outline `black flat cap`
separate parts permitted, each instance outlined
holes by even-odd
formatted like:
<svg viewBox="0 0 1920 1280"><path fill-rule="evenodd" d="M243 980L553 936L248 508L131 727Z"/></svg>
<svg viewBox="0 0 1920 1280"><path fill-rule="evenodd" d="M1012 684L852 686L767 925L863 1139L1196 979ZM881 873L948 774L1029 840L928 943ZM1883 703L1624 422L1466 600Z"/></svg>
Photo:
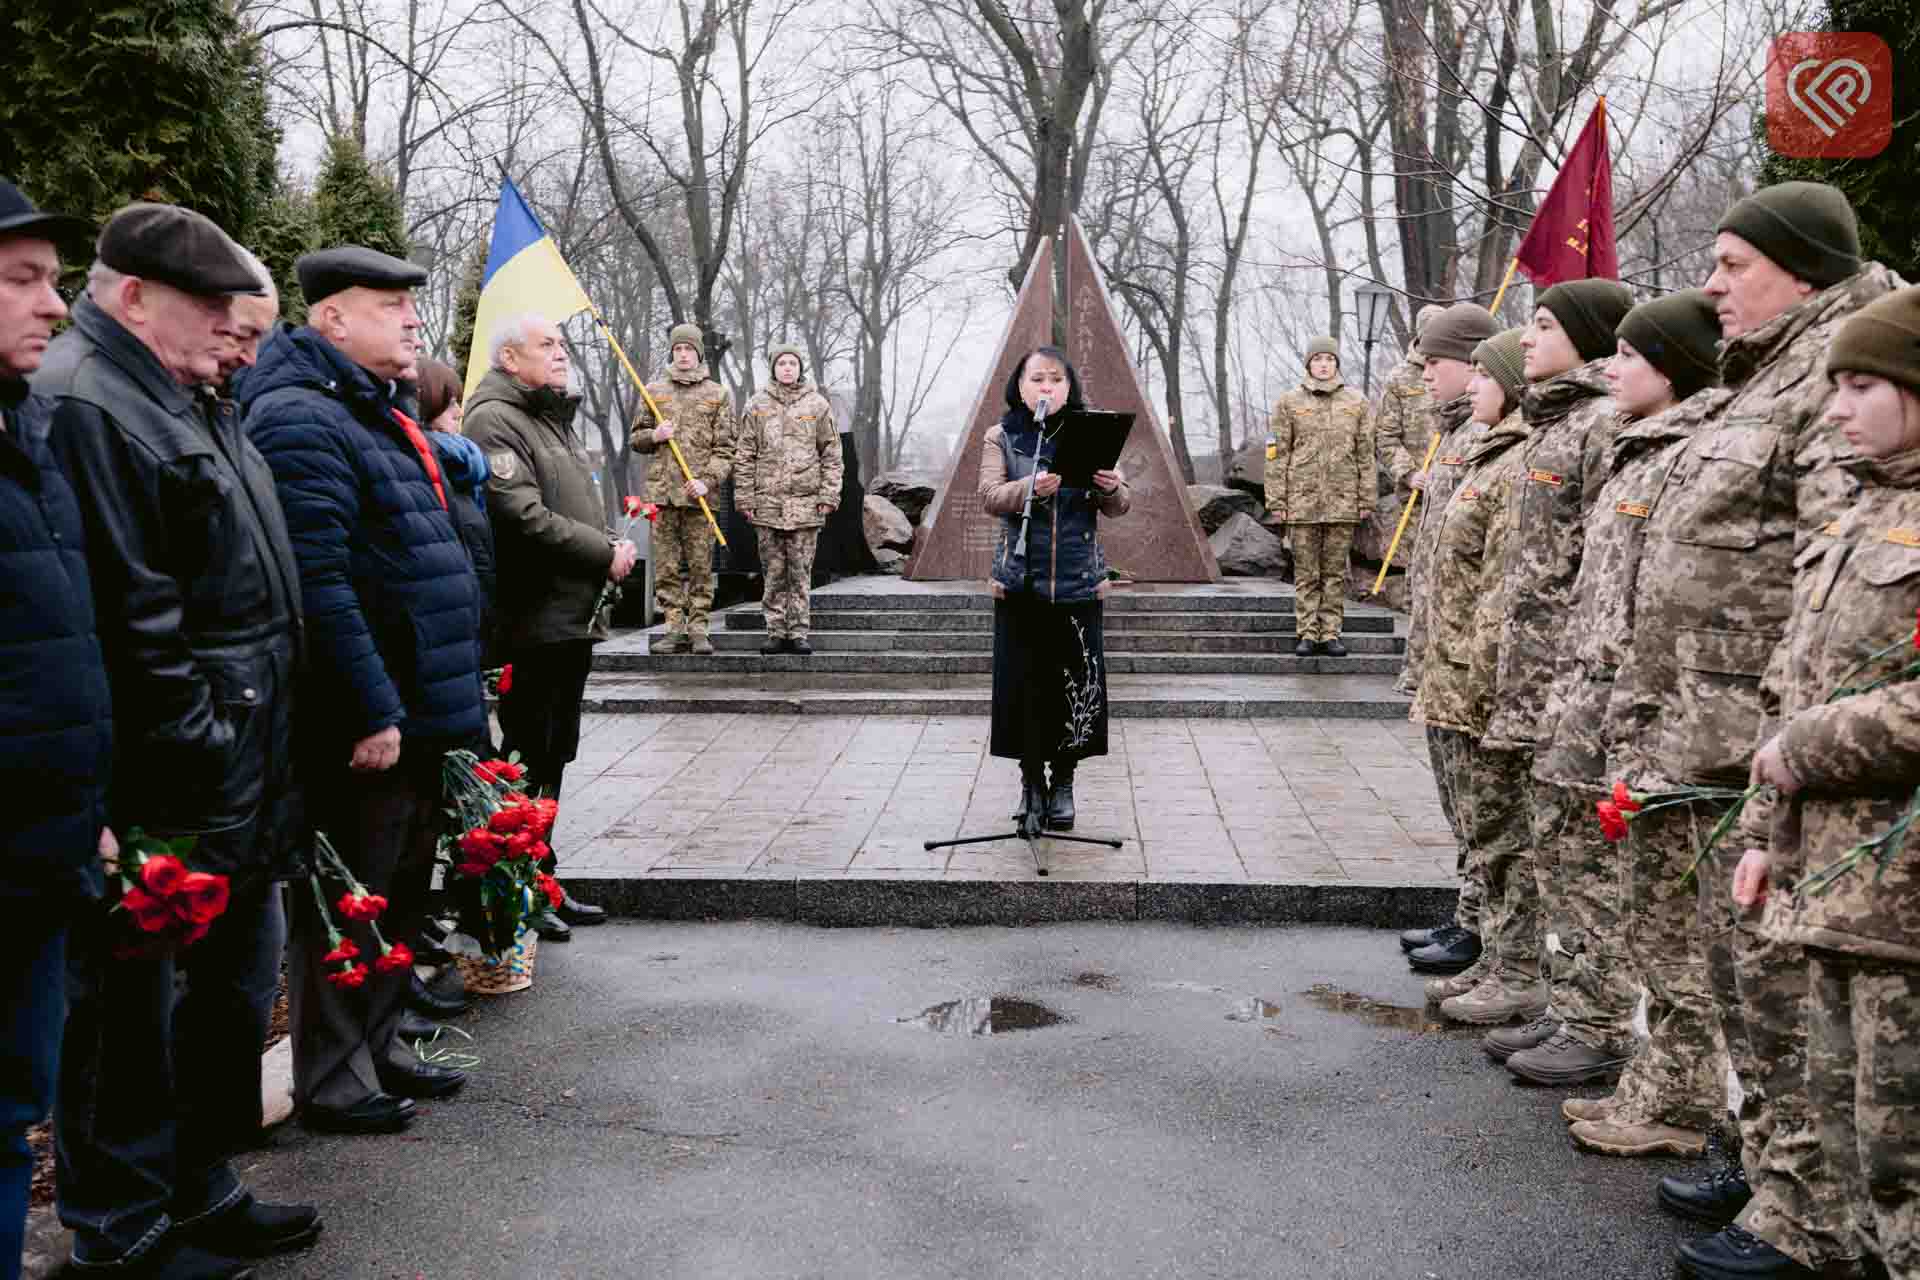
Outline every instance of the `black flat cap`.
<svg viewBox="0 0 1920 1280"><path fill-rule="evenodd" d="M307 253L295 261L295 269L303 296L310 306L353 286L382 290L412 289L425 283L429 273L414 264L366 247L347 245Z"/></svg>
<svg viewBox="0 0 1920 1280"><path fill-rule="evenodd" d="M133 203L115 213L100 233L96 255L107 267L126 275L157 281L196 295L266 294L266 284L240 247L215 222L192 210L170 204Z"/></svg>
<svg viewBox="0 0 1920 1280"><path fill-rule="evenodd" d="M67 215L40 211L28 197L11 181L0 177L0 235L30 235L56 242L89 240L96 229L85 220Z"/></svg>

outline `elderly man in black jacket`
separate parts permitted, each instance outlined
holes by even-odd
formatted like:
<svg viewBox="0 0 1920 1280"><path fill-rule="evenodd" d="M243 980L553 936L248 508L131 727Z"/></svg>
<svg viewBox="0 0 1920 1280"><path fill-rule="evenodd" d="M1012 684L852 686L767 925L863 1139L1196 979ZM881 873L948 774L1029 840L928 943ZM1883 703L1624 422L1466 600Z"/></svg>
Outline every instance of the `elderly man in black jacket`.
<svg viewBox="0 0 1920 1280"><path fill-rule="evenodd" d="M69 924L103 892L99 855L117 851L107 824L106 793L111 761L111 714L105 666L97 640L80 508L47 443L53 403L27 388L66 309L54 287L61 266L55 241L84 237L90 228L81 220L39 212L11 182L0 180L0 581L0 769L34 784L18 789L0 840L0 899L10 924L0 936L0 1237L0 1275L18 1275L33 1170L26 1130L44 1117L53 1097L65 1011L65 954Z"/></svg>
<svg viewBox="0 0 1920 1280"><path fill-rule="evenodd" d="M443 754L483 735L485 715L478 650L479 587L449 507L456 498L404 386L416 376L418 320L410 290L426 278L419 268L375 251L351 246L308 254L295 264L310 322L274 333L240 387L247 431L271 464L292 534L314 656L302 755L314 820L361 882L390 903L379 923L388 939L411 938L422 921L440 821ZM297 898L290 968L296 1100L310 1128L353 1133L394 1132L411 1122L414 1098L447 1096L464 1082L462 1072L420 1062L398 1038L411 966L374 970L357 989L328 982L327 941L310 894ZM337 922L369 961L381 955L367 925Z"/></svg>
<svg viewBox="0 0 1920 1280"><path fill-rule="evenodd" d="M290 545L266 464L200 389L216 380L231 343L232 297L266 290L256 267L208 218L174 206L138 203L119 211L102 230L87 295L74 306L73 327L53 342L34 387L56 401L50 439L82 506L100 638L111 680L117 754L110 810L116 830L194 839L192 865L231 877L231 902L204 939L183 950L135 958L114 954L126 939L123 916L98 911L75 930L69 964L70 1012L57 1109L58 1198L78 1263L155 1276L233 1276L248 1272L242 1259L311 1243L320 1225L311 1207L262 1205L252 1198L227 1159L260 1129L261 1058L285 935L277 881L298 866L303 836L289 758L293 677L301 646L297 583Z"/></svg>

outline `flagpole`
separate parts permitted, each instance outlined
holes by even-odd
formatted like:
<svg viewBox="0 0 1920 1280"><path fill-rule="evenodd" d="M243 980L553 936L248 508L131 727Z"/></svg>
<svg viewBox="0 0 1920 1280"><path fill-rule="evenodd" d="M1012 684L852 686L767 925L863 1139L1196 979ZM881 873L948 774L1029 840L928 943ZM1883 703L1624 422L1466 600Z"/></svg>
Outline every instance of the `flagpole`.
<svg viewBox="0 0 1920 1280"><path fill-rule="evenodd" d="M1415 488L1410 494L1370 594L1377 595L1382 587L1386 576L1407 528L1421 492ZM1421 470L1423 474L1429 469L1442 439L1442 432L1435 431L1432 435L1428 449L1422 461Z"/></svg>
<svg viewBox="0 0 1920 1280"><path fill-rule="evenodd" d="M658 423L665 422L664 416L597 307L591 300L587 298L587 305L601 331ZM695 496L720 546L724 547L728 545L715 517L704 496ZM695 479L676 440L670 437L666 442L687 481L691 484Z"/></svg>
<svg viewBox="0 0 1920 1280"><path fill-rule="evenodd" d="M1512 280L1518 265L1518 259L1517 254L1510 262L1502 282L1490 307L1488 312L1496 314L1506 291Z"/></svg>

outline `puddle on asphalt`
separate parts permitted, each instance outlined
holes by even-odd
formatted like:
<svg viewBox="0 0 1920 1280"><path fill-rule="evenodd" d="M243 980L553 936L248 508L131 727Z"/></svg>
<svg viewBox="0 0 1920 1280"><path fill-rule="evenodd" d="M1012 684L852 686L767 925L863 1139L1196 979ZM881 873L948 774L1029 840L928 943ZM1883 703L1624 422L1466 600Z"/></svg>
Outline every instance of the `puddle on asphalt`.
<svg viewBox="0 0 1920 1280"><path fill-rule="evenodd" d="M1105 991L1117 991L1121 988L1119 980L1111 975L1090 971L1075 974L1070 981L1074 986Z"/></svg>
<svg viewBox="0 0 1920 1280"><path fill-rule="evenodd" d="M1281 1016L1281 1007L1277 1003L1257 997L1247 997L1236 1002L1226 1016L1228 1021L1239 1022L1264 1022L1276 1020Z"/></svg>
<svg viewBox="0 0 1920 1280"><path fill-rule="evenodd" d="M965 998L934 1005L914 1017L897 1019L901 1023L948 1035L983 1036L1042 1028L1066 1022L1065 1017L1038 1003L1012 997L996 996Z"/></svg>
<svg viewBox="0 0 1920 1280"><path fill-rule="evenodd" d="M1309 1002L1322 1010L1349 1015L1374 1026L1422 1034L1454 1029L1427 1007L1408 1007L1394 1005L1326 984L1316 984L1301 995Z"/></svg>

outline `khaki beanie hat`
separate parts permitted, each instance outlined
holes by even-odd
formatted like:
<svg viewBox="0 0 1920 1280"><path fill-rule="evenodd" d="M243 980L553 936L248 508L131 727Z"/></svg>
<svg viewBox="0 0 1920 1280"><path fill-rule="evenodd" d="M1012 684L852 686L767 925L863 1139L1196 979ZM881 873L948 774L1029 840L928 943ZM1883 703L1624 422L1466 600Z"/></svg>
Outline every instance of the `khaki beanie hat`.
<svg viewBox="0 0 1920 1280"><path fill-rule="evenodd" d="M1478 343L1471 353L1472 362L1483 366L1506 393L1504 410L1509 413L1517 406L1528 385L1524 369L1525 352L1520 342L1523 331L1520 327L1500 332Z"/></svg>
<svg viewBox="0 0 1920 1280"><path fill-rule="evenodd" d="M1582 361L1589 362L1611 356L1616 351L1615 330L1634 305L1630 292L1618 281L1589 278L1563 282L1550 287L1539 296L1538 306L1547 308L1567 333Z"/></svg>
<svg viewBox="0 0 1920 1280"><path fill-rule="evenodd" d="M1737 234L1794 277L1820 288L1827 288L1858 272L1861 264L1857 219L1849 199L1837 188L1824 183L1793 181L1766 187L1732 205L1715 230Z"/></svg>
<svg viewBox="0 0 1920 1280"><path fill-rule="evenodd" d="M1333 356L1337 363L1339 356L1338 348L1334 338L1327 336L1315 336L1308 342L1306 350L1306 358L1309 363L1317 355L1325 354Z"/></svg>
<svg viewBox="0 0 1920 1280"><path fill-rule="evenodd" d="M770 371L781 355L791 355L800 363L801 376L805 376L806 362L805 353L796 345L784 343L771 347L767 353L768 366Z"/></svg>
<svg viewBox="0 0 1920 1280"><path fill-rule="evenodd" d="M1628 313L1616 330L1617 337L1627 342L1672 383L1676 400L1683 400L1718 381L1718 347L1721 331L1713 301L1700 289L1679 291L1641 304Z"/></svg>
<svg viewBox="0 0 1920 1280"><path fill-rule="evenodd" d="M1498 332L1497 322L1486 308L1471 302L1460 302L1448 307L1430 322L1418 341L1419 348L1423 356L1454 359L1466 362L1472 361L1475 347Z"/></svg>
<svg viewBox="0 0 1920 1280"><path fill-rule="evenodd" d="M1415 315L1413 327L1416 345L1420 336L1425 332L1431 321L1444 312L1445 308L1438 303L1429 303L1421 307Z"/></svg>
<svg viewBox="0 0 1920 1280"><path fill-rule="evenodd" d="M670 347L684 343L693 347L703 360L704 358L704 336L699 326L689 323L681 323L672 328L669 335L669 343Z"/></svg>
<svg viewBox="0 0 1920 1280"><path fill-rule="evenodd" d="M1920 394L1920 286L1906 288L1884 296L1865 307L1842 324L1829 349L1827 362L1829 377L1840 372L1868 373L1880 376Z"/></svg>

